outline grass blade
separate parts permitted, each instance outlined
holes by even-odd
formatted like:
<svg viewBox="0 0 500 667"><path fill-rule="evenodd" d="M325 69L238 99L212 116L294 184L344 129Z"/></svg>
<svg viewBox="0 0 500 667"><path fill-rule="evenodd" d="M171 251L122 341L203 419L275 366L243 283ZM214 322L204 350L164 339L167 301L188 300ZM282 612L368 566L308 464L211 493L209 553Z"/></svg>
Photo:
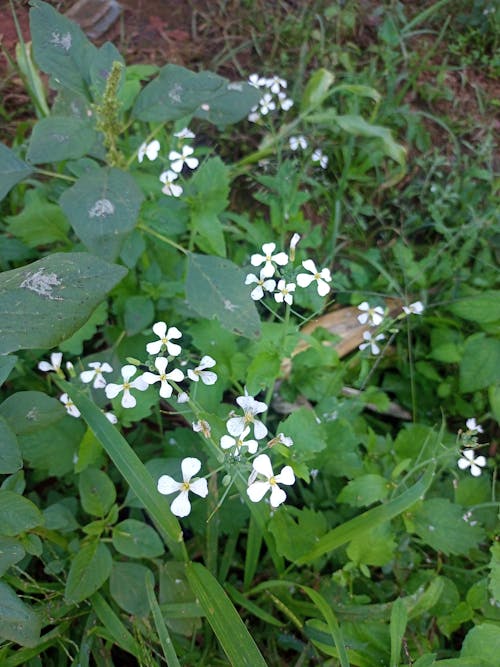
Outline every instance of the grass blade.
<svg viewBox="0 0 500 667"><path fill-rule="evenodd" d="M399 598L393 603L391 612L390 629L391 650L390 667L399 667L402 643L408 619L408 614L405 605L401 598Z"/></svg>
<svg viewBox="0 0 500 667"><path fill-rule="evenodd" d="M149 572L146 578L146 590L150 607L163 651L168 667L181 667L174 648L159 606L154 591L154 579L152 573Z"/></svg>

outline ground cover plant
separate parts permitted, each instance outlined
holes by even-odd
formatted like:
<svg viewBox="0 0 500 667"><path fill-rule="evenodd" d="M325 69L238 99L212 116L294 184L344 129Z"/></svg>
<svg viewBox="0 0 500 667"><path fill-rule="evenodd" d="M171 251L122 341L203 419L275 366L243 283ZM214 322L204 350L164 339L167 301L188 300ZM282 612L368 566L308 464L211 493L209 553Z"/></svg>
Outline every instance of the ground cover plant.
<svg viewBox="0 0 500 667"><path fill-rule="evenodd" d="M495 16L486 2L448 16L443 0L409 16L399 2L375 9L378 37L362 53L351 38L360 14L358 5L318 3L318 14L286 17L276 35L301 52L297 70L286 59L231 77L172 64L128 64L113 43L94 46L77 26L44 1L30 1L31 46L21 41L18 64L33 106L33 119L0 148L0 316L0 665L274 665L494 667L500 647L500 571L496 446L500 416L500 320L498 200L494 197L493 128L479 122L463 131L452 104L441 114L447 70L432 60L448 34L451 58L470 63L481 43L481 63L494 70ZM413 49L413 39L434 40L425 56Z"/></svg>

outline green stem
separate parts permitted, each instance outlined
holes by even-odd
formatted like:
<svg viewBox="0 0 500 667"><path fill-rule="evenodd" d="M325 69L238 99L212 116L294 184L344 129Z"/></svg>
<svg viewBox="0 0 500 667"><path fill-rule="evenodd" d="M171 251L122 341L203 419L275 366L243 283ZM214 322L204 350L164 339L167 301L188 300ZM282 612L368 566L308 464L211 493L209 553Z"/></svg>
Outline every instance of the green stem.
<svg viewBox="0 0 500 667"><path fill-rule="evenodd" d="M171 246L175 248L184 254L188 256L188 251L181 246L162 234L152 229L143 223L138 223L137 228Z"/></svg>
<svg viewBox="0 0 500 667"><path fill-rule="evenodd" d="M47 170L38 168L37 167L36 172L37 173L55 178L60 178L58 179L69 181L73 183L77 181L78 180L74 177L73 177L67 175L61 174Z"/></svg>

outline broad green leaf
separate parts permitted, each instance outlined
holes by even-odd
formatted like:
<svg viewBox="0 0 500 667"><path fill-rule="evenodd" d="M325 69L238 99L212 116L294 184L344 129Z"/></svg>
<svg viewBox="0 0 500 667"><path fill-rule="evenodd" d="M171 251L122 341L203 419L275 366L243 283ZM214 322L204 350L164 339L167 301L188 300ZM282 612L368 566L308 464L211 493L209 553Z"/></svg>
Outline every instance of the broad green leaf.
<svg viewBox="0 0 500 667"><path fill-rule="evenodd" d="M84 434L84 423L79 419L64 414L62 419L46 426L42 429L18 436L18 441L24 459L29 466L50 476L60 477L74 470L74 459L79 444Z"/></svg>
<svg viewBox="0 0 500 667"><path fill-rule="evenodd" d="M40 0L32 0L30 14L30 28L34 58L37 64L43 71L51 76L52 87L63 87L84 96L88 96L88 71L89 63L96 49L86 38L79 26L60 14L47 3Z"/></svg>
<svg viewBox="0 0 500 667"><path fill-rule="evenodd" d="M479 526L474 526L463 520L464 509L460 506L452 503L447 499L441 498L433 498L423 502L412 514L411 518L415 531L424 542L438 551L441 551L447 555L452 554L466 554L478 544L484 537L484 530Z"/></svg>
<svg viewBox="0 0 500 667"><path fill-rule="evenodd" d="M227 206L229 193L229 171L220 158L216 157L208 160L197 170L186 186L186 193L188 197L192 229L200 235L205 243L199 245L209 253L214 253L221 256L226 256L225 242L221 223L218 216Z"/></svg>
<svg viewBox="0 0 500 667"><path fill-rule="evenodd" d="M0 201L5 197L12 187L32 173L32 168L23 161L19 159L15 153L0 142Z"/></svg>
<svg viewBox="0 0 500 667"><path fill-rule="evenodd" d="M131 174L118 169L104 167L92 171L82 177L70 188L64 192L60 199L60 204L75 232L91 252L98 256L112 261L119 255L122 244L129 233L134 229L143 196Z"/></svg>
<svg viewBox="0 0 500 667"><path fill-rule="evenodd" d="M5 382L13 369L16 363L18 358L14 355L10 355L8 356L4 356L0 357L0 386Z"/></svg>
<svg viewBox="0 0 500 667"><path fill-rule="evenodd" d="M152 324L154 318L155 312L154 304L151 298L141 295L133 295L128 298L125 304L124 315L124 322L127 335L132 336L142 331Z"/></svg>
<svg viewBox="0 0 500 667"><path fill-rule="evenodd" d="M156 531L150 526L143 522L132 519L127 519L114 526L112 533L112 539L113 545L118 552L132 558L152 558L160 556L164 553L164 547Z"/></svg>
<svg viewBox="0 0 500 667"><path fill-rule="evenodd" d="M22 458L18 443L14 432L5 418L0 416L0 474L11 474L22 468Z"/></svg>
<svg viewBox="0 0 500 667"><path fill-rule="evenodd" d="M496 290L489 290L457 300L449 306L449 310L460 317L464 319L482 324L490 323L500 321L500 291Z"/></svg>
<svg viewBox="0 0 500 667"><path fill-rule="evenodd" d="M113 483L106 473L98 469L89 467L80 473L79 480L79 490L81 503L84 511L93 516L104 517L110 509L116 498L116 491Z"/></svg>
<svg viewBox="0 0 500 667"><path fill-rule="evenodd" d="M107 80L112 68L113 62L120 62L123 66L122 75L118 92L119 96L124 77L125 62L123 57L111 42L106 42L100 48L93 51L89 67L90 88L93 99L97 102L100 102L106 86Z"/></svg>
<svg viewBox="0 0 500 667"><path fill-rule="evenodd" d="M307 83L302 96L301 107L301 112L306 112L319 106L324 100L327 97L335 78L334 74L325 69L321 68L314 72Z"/></svg>
<svg viewBox="0 0 500 667"><path fill-rule="evenodd" d="M287 507L285 511L276 512L272 520L269 524L269 530L274 536L278 553L291 561L295 561L313 548L317 542L327 531L327 524L325 516L322 512L316 512L306 507L300 510L293 507Z"/></svg>
<svg viewBox="0 0 500 667"><path fill-rule="evenodd" d="M149 603L146 588L146 578L150 570L146 567L138 563L120 562L114 562L110 578L110 591L112 596L118 605L128 613L138 616L145 617L149 616Z"/></svg>
<svg viewBox="0 0 500 667"><path fill-rule="evenodd" d="M0 577L13 565L21 560L25 555L25 550L18 540L11 537L0 536Z"/></svg>
<svg viewBox="0 0 500 667"><path fill-rule="evenodd" d="M22 240L24 244L31 248L56 242L67 244L70 226L59 205L48 202L39 190L28 190L25 199L25 204L21 212L14 216L6 216L9 233Z"/></svg>
<svg viewBox="0 0 500 667"><path fill-rule="evenodd" d="M492 338L480 334L469 337L466 342L463 351L463 355L460 365L460 390L467 393L484 389L492 385L500 384L500 340Z"/></svg>
<svg viewBox="0 0 500 667"><path fill-rule="evenodd" d="M391 656L390 667L399 667L402 645L403 640L408 620L408 616L407 611L402 599L399 598L393 602L391 614L390 625L391 651Z"/></svg>
<svg viewBox="0 0 500 667"><path fill-rule="evenodd" d="M72 355L81 355L83 351L83 346L84 342L91 339L96 332L99 326L105 323L108 317L108 305L104 300L94 311L90 316L86 323L67 339L60 343L59 348L60 352L66 352Z"/></svg>
<svg viewBox="0 0 500 667"><path fill-rule="evenodd" d="M78 528L78 524L73 513L68 506L63 502L59 502L48 506L43 512L45 523L45 527L49 530L55 530L63 533L73 531Z"/></svg>
<svg viewBox="0 0 500 667"><path fill-rule="evenodd" d="M43 524L43 515L33 502L18 494L8 490L0 489L0 534L7 536L15 536Z"/></svg>
<svg viewBox="0 0 500 667"><path fill-rule="evenodd" d="M58 381L59 386L68 393L81 412L82 416L134 493L154 520L161 535L177 559L183 559L186 555L181 528L178 521L170 512L168 503L157 491L155 482L133 450L116 428L111 424L95 404L87 397L83 391L66 382Z"/></svg>
<svg viewBox="0 0 500 667"><path fill-rule="evenodd" d="M260 319L255 304L250 297L248 287L244 285L245 273L229 260L217 257L194 254L190 254L188 261L188 272L186 280L186 296L189 306L201 316L210 319L217 318L222 326L236 334L251 338L259 337L260 329Z"/></svg>
<svg viewBox="0 0 500 667"><path fill-rule="evenodd" d="M498 660L500 653L500 627L495 624L486 622L478 625L469 630L462 644L461 657L475 659L479 657L485 663L494 667L498 666Z"/></svg>
<svg viewBox="0 0 500 667"><path fill-rule="evenodd" d="M493 544L490 550L492 555L489 566L491 571L489 576L488 585L489 588L495 601L500 602L500 545L498 542Z"/></svg>
<svg viewBox="0 0 500 667"><path fill-rule="evenodd" d="M19 435L23 435L45 429L49 425L62 419L66 413L65 409L59 401L41 392L33 391L25 391L23 392L17 392L8 397L0 406L0 413L5 419L15 434Z"/></svg>
<svg viewBox="0 0 500 667"><path fill-rule="evenodd" d="M223 589L213 575L201 563L189 562L186 567L187 576L190 584L205 613L206 617L231 664L240 667L265 667L266 663L256 644L242 620Z"/></svg>
<svg viewBox="0 0 500 667"><path fill-rule="evenodd" d="M211 72L202 72L196 73L174 64L168 64L160 70L159 76L145 87L139 95L133 109L133 116L141 120L159 122L179 119L189 115L193 115L219 125L237 122L246 116L254 105L258 103L262 93L245 82L232 82Z"/></svg>
<svg viewBox="0 0 500 667"><path fill-rule="evenodd" d="M294 454L300 462L306 460L327 447L323 425L318 423L312 411L304 407L300 407L292 412L280 425L280 431L294 440Z"/></svg>
<svg viewBox="0 0 500 667"><path fill-rule="evenodd" d="M124 276L127 271L124 267L110 264L87 253L56 253L26 266L0 274L0 354L26 348L50 348L67 338L82 326L105 296Z"/></svg>
<svg viewBox="0 0 500 667"><path fill-rule="evenodd" d="M64 596L66 601L72 603L77 603L82 601L89 597L99 589L110 576L112 565L112 558L107 546L97 540L93 540L83 544L72 560L66 583Z"/></svg>
<svg viewBox="0 0 500 667"><path fill-rule="evenodd" d="M378 501L384 500L389 493L391 486L384 477L374 474L362 475L351 481L343 488L337 498L337 502L347 503L354 507L368 506Z"/></svg>
<svg viewBox="0 0 500 667"><path fill-rule="evenodd" d="M56 162L83 157L89 153L97 139L96 132L89 121L71 117L49 117L39 120L35 125L29 141L26 159L33 164L39 164Z"/></svg>
<svg viewBox="0 0 500 667"><path fill-rule="evenodd" d="M352 135L379 139L383 144L386 154L403 167L406 165L406 150L403 145L395 141L389 128L370 124L360 116L356 115L337 115L334 120L343 130Z"/></svg>
<svg viewBox="0 0 500 667"><path fill-rule="evenodd" d="M394 532L389 522L383 524L379 524L369 529L358 537L353 539L348 546L346 550L348 556L354 563L358 565L362 564L380 567L387 564L393 559L397 544L394 539Z"/></svg>
<svg viewBox="0 0 500 667"><path fill-rule="evenodd" d="M6 640L11 641L22 646L33 647L40 642L41 618L33 609L20 599L14 590L4 582L0 580L0 637Z"/></svg>
<svg viewBox="0 0 500 667"><path fill-rule="evenodd" d="M434 475L434 466L431 465L420 479L411 487L399 495L384 504L371 509L352 519L338 526L319 539L315 547L307 554L299 559L298 563L302 564L313 561L321 556L334 550L378 525L386 522L402 513L424 495L431 483Z"/></svg>

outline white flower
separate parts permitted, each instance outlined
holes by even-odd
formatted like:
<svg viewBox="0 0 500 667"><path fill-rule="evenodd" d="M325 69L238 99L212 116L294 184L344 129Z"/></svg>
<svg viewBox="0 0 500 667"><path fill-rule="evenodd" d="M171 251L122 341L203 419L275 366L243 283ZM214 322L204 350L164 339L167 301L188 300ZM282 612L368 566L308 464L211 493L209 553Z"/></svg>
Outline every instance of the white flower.
<svg viewBox="0 0 500 667"><path fill-rule="evenodd" d="M474 434L477 433L482 433L484 432L482 426L478 425L475 418L470 418L466 420L466 426L467 430Z"/></svg>
<svg viewBox="0 0 500 667"><path fill-rule="evenodd" d="M177 403L181 404L185 403L189 401L189 395L185 392L180 392L178 395L177 399Z"/></svg>
<svg viewBox="0 0 500 667"><path fill-rule="evenodd" d="M296 279L298 286L305 288L309 286L314 280L317 281L317 291L320 296L325 296L331 289L328 283L332 281L330 270L324 267L321 271L318 271L313 260L308 259L302 262L302 266L312 274L298 274Z"/></svg>
<svg viewBox="0 0 500 667"><path fill-rule="evenodd" d="M153 332L158 336L159 340L147 344L146 347L148 354L155 355L159 353L164 345L168 353L173 356L177 356L181 353L182 349L180 345L171 342L171 339L177 339L182 337L182 333L175 327L170 327L167 332L167 326L165 322L161 321L155 323L152 328Z"/></svg>
<svg viewBox="0 0 500 667"><path fill-rule="evenodd" d="M119 393L123 391L123 394L121 402L122 407L127 408L133 408L136 404L136 398L130 393L130 389L136 389L140 391L145 391L149 386L144 380L142 375L138 377L131 382L130 380L137 370L137 367L131 364L128 364L122 367L121 372L123 380L123 384L108 383L105 388L106 397L113 400Z"/></svg>
<svg viewBox="0 0 500 667"><path fill-rule="evenodd" d="M191 146L186 145L182 147L182 152L180 153L176 151L171 151L168 157L171 162L171 168L174 172L179 173L181 172L185 163L189 169L194 169L198 166L199 162L197 158L193 157L188 157L193 154L194 150Z"/></svg>
<svg viewBox="0 0 500 667"><path fill-rule="evenodd" d="M76 418L80 417L81 413L80 412L73 402L69 397L67 393L63 393L58 400L63 403L66 410L69 415Z"/></svg>
<svg viewBox="0 0 500 667"><path fill-rule="evenodd" d="M160 143L158 140L154 140L147 144L146 142L142 143L138 150L138 160L141 164L145 156L151 161L153 161L157 159L160 149Z"/></svg>
<svg viewBox="0 0 500 667"><path fill-rule="evenodd" d="M216 383L217 379L217 374L214 372L205 370L216 365L216 361L208 355L202 357L199 365L194 370L188 369L187 374L191 381L198 382L200 378L205 385L212 385Z"/></svg>
<svg viewBox="0 0 500 667"><path fill-rule="evenodd" d="M283 111L287 111L288 110L292 107L294 103L292 99L287 97L285 93L281 92L279 93L278 94L278 98L280 106Z"/></svg>
<svg viewBox="0 0 500 667"><path fill-rule="evenodd" d="M255 73L249 76L248 83L253 86L257 88L262 87L266 85L266 79Z"/></svg>
<svg viewBox="0 0 500 667"><path fill-rule="evenodd" d="M300 240L301 236L297 233L294 233L290 241L290 260L293 262L295 258L295 250L297 245Z"/></svg>
<svg viewBox="0 0 500 667"><path fill-rule="evenodd" d="M189 457L182 460L181 465L183 480L182 482L178 482L168 475L163 475L158 479L157 488L160 494L167 495L177 492L180 494L173 501L170 506L171 511L175 516L182 517L188 516L191 510L191 506L188 495L190 491L204 498L208 495L208 487L206 479L202 478L196 478L192 480L193 475L199 472L201 465L201 461L196 458Z"/></svg>
<svg viewBox="0 0 500 667"><path fill-rule="evenodd" d="M91 362L87 365L93 370L84 371L80 373L80 380L85 383L89 383L93 381L93 388L102 388L106 386L106 381L103 375L104 372L109 373L113 371L112 367L107 363L105 362L101 364L100 362Z"/></svg>
<svg viewBox="0 0 500 667"><path fill-rule="evenodd" d="M281 303L285 302L290 305L293 303L293 297L292 292L294 292L297 286L293 283L287 283L284 279L280 279L277 285L278 291L274 293L274 297L277 303Z"/></svg>
<svg viewBox="0 0 500 667"><path fill-rule="evenodd" d="M319 149L315 149L313 153L311 158L313 162L319 162L320 166L325 170L328 164L328 157L318 148Z"/></svg>
<svg viewBox="0 0 500 667"><path fill-rule="evenodd" d="M254 430L254 437L259 440L265 437L268 431L267 427L259 420L255 419L255 416L266 411L268 406L265 403L257 401L252 397L247 395L237 397L236 402L244 410L244 416L234 417L230 418L226 424L227 429L230 435L235 436L240 436L249 424L253 424Z"/></svg>
<svg viewBox="0 0 500 667"><path fill-rule="evenodd" d="M293 446L294 442L292 438L288 436L286 436L282 433L278 433L277 436L268 444L271 446L275 444L281 444L287 447L289 447Z"/></svg>
<svg viewBox="0 0 500 667"><path fill-rule="evenodd" d="M276 269L273 263L283 266L288 263L288 257L286 253L282 252L273 255L273 253L276 248L276 243L267 243L262 245L262 250L265 255L257 254L253 254L251 257L251 264L254 266L258 266L264 262L264 266L261 270L261 276L266 278L271 277L274 275Z"/></svg>
<svg viewBox="0 0 500 667"><path fill-rule="evenodd" d="M195 134L186 127L175 133L174 134L173 136L182 139L193 139L195 138Z"/></svg>
<svg viewBox="0 0 500 667"><path fill-rule="evenodd" d="M384 309L379 306L371 307L368 302L364 301L358 306L358 310L362 311L362 313L356 317L361 324L370 323L368 324L372 326L377 326L381 324L383 320L384 316Z"/></svg>
<svg viewBox="0 0 500 667"><path fill-rule="evenodd" d="M306 149L308 145L306 138L302 135L298 135L300 136L291 136L289 139L289 143L290 149L294 151L298 149L299 147L302 149Z"/></svg>
<svg viewBox="0 0 500 667"><path fill-rule="evenodd" d="M259 102L260 112L263 115L267 115L271 111L276 110L276 105L272 98L272 97L269 93L265 93Z"/></svg>
<svg viewBox="0 0 500 667"><path fill-rule="evenodd" d="M287 89L287 81L275 75L271 77L266 79L264 84L267 88L271 90L271 92L275 94L279 94L281 89L282 88Z"/></svg>
<svg viewBox="0 0 500 667"><path fill-rule="evenodd" d="M192 426L194 432L201 432L205 438L210 438L211 432L211 427L209 423L205 420L200 420L193 423Z"/></svg>
<svg viewBox="0 0 500 667"><path fill-rule="evenodd" d="M178 174L171 170L163 171L159 178L159 179L164 185L161 191L168 196L178 197L182 195L183 191L183 187L173 182L178 178Z"/></svg>
<svg viewBox="0 0 500 667"><path fill-rule="evenodd" d="M263 271L261 270L259 279L255 274L247 274L245 281L245 285L257 283L257 286L251 291L250 296L253 300L261 300L264 296L264 291L268 291L270 292L274 291L276 285L276 281L272 279L267 278L263 275Z"/></svg>
<svg viewBox="0 0 500 667"><path fill-rule="evenodd" d="M253 481L247 488L247 494L252 502L260 502L269 489L271 490L270 503L273 508L277 507L285 501L286 497L286 493L277 484L292 485L295 481L295 477L291 466L285 466L278 475L274 475L270 459L266 454L261 454L254 459L253 464L253 468L256 473L261 475L266 479Z"/></svg>
<svg viewBox="0 0 500 667"><path fill-rule="evenodd" d="M424 310L424 306L421 301L417 301L407 306L403 306L402 309L406 315L415 314L420 315L422 314Z"/></svg>
<svg viewBox="0 0 500 667"><path fill-rule="evenodd" d="M167 358L163 357L157 357L154 364L160 374L158 375L151 372L146 372L142 375L142 379L149 385L159 382L161 383L159 393L162 398L170 398L173 392L173 387L168 382L168 380L172 380L176 382L180 382L184 379L184 375L182 371L178 369L175 369L168 373L165 372L168 364Z"/></svg>
<svg viewBox="0 0 500 667"><path fill-rule="evenodd" d="M44 372L48 372L52 371L57 373L61 370L61 366L63 354L59 352L55 352L50 354L50 363L46 361L41 361L38 365L38 369Z"/></svg>
<svg viewBox="0 0 500 667"><path fill-rule="evenodd" d="M261 117L257 110L259 106L256 106L252 108L250 113L247 118L249 122L255 123L259 121Z"/></svg>
<svg viewBox="0 0 500 667"><path fill-rule="evenodd" d="M242 447L247 447L249 454L255 454L258 448L258 444L257 440L251 440L245 441L246 436L250 433L250 427L246 426L240 435L236 438L226 435L222 436L220 443L221 449L230 449L231 447L235 447L235 456L239 456Z"/></svg>
<svg viewBox="0 0 500 667"><path fill-rule="evenodd" d="M380 349L376 342L385 339L384 334L379 334L373 338L370 331L363 331L363 338L366 342L359 345L359 349L363 350L369 346L373 355L377 355L380 353Z"/></svg>
<svg viewBox="0 0 500 667"><path fill-rule="evenodd" d="M119 421L118 420L116 416L111 412L104 412L104 415L109 422L114 425L115 424Z"/></svg>
<svg viewBox="0 0 500 667"><path fill-rule="evenodd" d="M470 467L471 474L475 477L480 476L482 471L481 468L486 466L486 458L483 456L479 456L475 458L474 450L470 449L466 449L462 452L464 456L458 460L458 466L462 471Z"/></svg>

